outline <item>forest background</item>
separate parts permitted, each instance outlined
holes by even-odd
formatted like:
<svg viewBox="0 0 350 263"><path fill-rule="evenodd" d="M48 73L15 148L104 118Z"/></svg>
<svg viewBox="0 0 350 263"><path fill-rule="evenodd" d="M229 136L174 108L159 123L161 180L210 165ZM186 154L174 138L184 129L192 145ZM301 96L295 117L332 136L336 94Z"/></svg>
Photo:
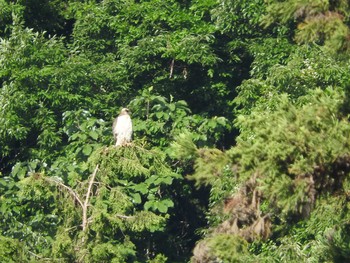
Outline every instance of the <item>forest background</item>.
<svg viewBox="0 0 350 263"><path fill-rule="evenodd" d="M350 129L349 120L350 62L349 2L344 0L147 0L16 0L0 0L0 248L0 262L348 262L350 258L350 216L349 210L350 187ZM115 148L110 126L122 107L131 109L134 128L134 139L131 145Z"/></svg>

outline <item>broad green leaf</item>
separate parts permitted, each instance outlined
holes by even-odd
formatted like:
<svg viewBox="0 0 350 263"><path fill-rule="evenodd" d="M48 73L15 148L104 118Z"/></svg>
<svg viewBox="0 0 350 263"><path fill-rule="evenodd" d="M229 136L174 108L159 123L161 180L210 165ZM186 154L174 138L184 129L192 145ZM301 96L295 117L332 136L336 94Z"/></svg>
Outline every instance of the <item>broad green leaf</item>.
<svg viewBox="0 0 350 263"><path fill-rule="evenodd" d="M85 156L89 156L91 154L92 150L92 149L91 145L87 145L83 146L83 147L82 151Z"/></svg>
<svg viewBox="0 0 350 263"><path fill-rule="evenodd" d="M166 213L168 211L168 207L165 203L161 201L157 201L155 205L155 207L158 211L162 213Z"/></svg>
<svg viewBox="0 0 350 263"><path fill-rule="evenodd" d="M163 204L169 208L170 207L174 207L174 202L170 199L165 199L161 201Z"/></svg>
<svg viewBox="0 0 350 263"><path fill-rule="evenodd" d="M129 187L132 189L136 191L142 193L140 194L144 194L148 193L148 185L144 183L139 183L141 184L136 184L135 186Z"/></svg>
<svg viewBox="0 0 350 263"><path fill-rule="evenodd" d="M98 134L96 131L93 130L89 132L90 137L94 139L95 140L97 140L99 135Z"/></svg>
<svg viewBox="0 0 350 263"><path fill-rule="evenodd" d="M146 201L144 205L144 209L147 211L151 209L152 211L153 209L151 208L154 208L155 202L156 201L151 200L153 201Z"/></svg>
<svg viewBox="0 0 350 263"><path fill-rule="evenodd" d="M133 194L132 195L132 199L133 203L138 204L142 203L141 202L141 197L139 193L135 193Z"/></svg>
<svg viewBox="0 0 350 263"><path fill-rule="evenodd" d="M173 178L168 176L164 177L161 177L161 176L155 180L154 183L155 185L159 185L163 183L166 184L170 185L172 183L173 179Z"/></svg>

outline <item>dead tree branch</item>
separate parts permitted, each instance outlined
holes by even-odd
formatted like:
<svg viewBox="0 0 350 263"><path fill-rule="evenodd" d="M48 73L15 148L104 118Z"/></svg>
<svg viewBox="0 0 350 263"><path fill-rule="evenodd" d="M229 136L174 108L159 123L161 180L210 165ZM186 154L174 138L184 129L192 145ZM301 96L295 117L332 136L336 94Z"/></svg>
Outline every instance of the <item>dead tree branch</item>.
<svg viewBox="0 0 350 263"><path fill-rule="evenodd" d="M52 182L65 189L68 190L68 191L79 204L83 209L83 204L80 198L76 192L71 188L67 186L61 182L57 180L56 180L53 178L46 178L47 181Z"/></svg>
<svg viewBox="0 0 350 263"><path fill-rule="evenodd" d="M97 164L89 182L88 189L86 195L86 197L84 203L82 207L83 211L82 224L82 230L85 231L87 226L88 221L87 218L87 211L89 203L89 200L91 192L92 186L94 182L99 166L98 164Z"/></svg>

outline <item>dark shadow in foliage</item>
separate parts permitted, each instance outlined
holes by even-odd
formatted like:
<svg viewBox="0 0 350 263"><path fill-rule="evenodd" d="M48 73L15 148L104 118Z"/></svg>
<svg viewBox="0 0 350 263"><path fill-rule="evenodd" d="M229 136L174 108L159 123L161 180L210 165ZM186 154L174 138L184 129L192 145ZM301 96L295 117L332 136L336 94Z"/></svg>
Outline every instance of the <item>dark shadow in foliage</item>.
<svg viewBox="0 0 350 263"><path fill-rule="evenodd" d="M67 10L69 4L69 0L41 0L39 1L33 0L20 1L24 6L24 15L25 26L32 28L36 31L41 32L46 31L50 36L54 35L65 36L67 37L71 35L73 29L73 25L74 21L65 17L65 13Z"/></svg>

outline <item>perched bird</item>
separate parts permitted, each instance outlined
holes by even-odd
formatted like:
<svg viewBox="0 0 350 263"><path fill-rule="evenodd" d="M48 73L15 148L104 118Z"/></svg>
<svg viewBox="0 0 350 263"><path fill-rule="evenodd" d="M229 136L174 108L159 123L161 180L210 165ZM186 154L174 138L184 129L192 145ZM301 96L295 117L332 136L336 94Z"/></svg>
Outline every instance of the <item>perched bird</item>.
<svg viewBox="0 0 350 263"><path fill-rule="evenodd" d="M116 141L116 146L119 146L126 145L131 141L132 135L132 122L129 114L129 110L127 108L123 108L120 113L118 117L114 119L112 130L114 137Z"/></svg>

